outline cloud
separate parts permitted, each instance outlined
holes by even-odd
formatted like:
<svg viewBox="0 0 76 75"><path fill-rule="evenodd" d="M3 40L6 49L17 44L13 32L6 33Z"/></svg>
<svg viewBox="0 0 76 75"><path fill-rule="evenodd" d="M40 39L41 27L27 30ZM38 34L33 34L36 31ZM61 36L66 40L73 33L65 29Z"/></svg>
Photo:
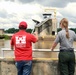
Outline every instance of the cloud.
<svg viewBox="0 0 76 75"><path fill-rule="evenodd" d="M56 0L58 1L54 0L20 0L18 1L24 4L27 3L31 3L29 2L34 3L32 2L40 4L44 6L53 7L62 7L60 8L67 6L68 3L72 2L76 2L76 0Z"/></svg>
<svg viewBox="0 0 76 75"><path fill-rule="evenodd" d="M57 2L56 0L48 0L48 1L47 0L41 0L39 1L37 0L38 3L44 5L44 6L48 6L48 7L65 7L67 5L67 2L63 0L63 1L59 0ZM64 2L64 3L63 2ZM61 3L61 4L60 4ZM62 3L63 3L63 4Z"/></svg>
<svg viewBox="0 0 76 75"><path fill-rule="evenodd" d="M7 14L9 14L4 10L0 10L0 17L5 18L7 18ZM6 13L6 14L5 15L5 13Z"/></svg>
<svg viewBox="0 0 76 75"><path fill-rule="evenodd" d="M0 0L1 1L16 1L14 0Z"/></svg>
<svg viewBox="0 0 76 75"><path fill-rule="evenodd" d="M20 2L24 4L25 3L29 3L35 1L33 0L17 0Z"/></svg>
<svg viewBox="0 0 76 75"><path fill-rule="evenodd" d="M32 28L31 25L33 25L32 18L33 16L37 14L40 14L42 11L40 8L38 4L35 4L33 5L33 4L30 5L30 4L22 5L23 4L13 3L13 2L2 2L0 4L1 7L0 8L1 10L0 10L0 18L1 20L0 20L0 24L4 26L0 27L1 28L3 27L4 28L5 25L8 25L8 28L12 26L12 27L17 27L18 25L17 24L21 21L23 20L29 22L28 26L29 25L28 27ZM30 25L30 24L32 24ZM9 5L10 4L10 5ZM28 9L27 8L28 8ZM6 22L7 22L7 23ZM5 23L6 23L6 24ZM4 25L5 24L5 25Z"/></svg>
<svg viewBox="0 0 76 75"><path fill-rule="evenodd" d="M76 18L75 20L76 16L76 13L75 15L76 11L75 8L76 10L76 2L71 2L73 3L68 3L68 5L67 6L63 8L59 8L58 12L63 15L60 17L63 18L63 17L67 18L70 23L69 24L70 27L74 27L72 28L76 27ZM58 18L59 18L59 17L58 16ZM71 26L71 25L72 25L73 26Z"/></svg>
<svg viewBox="0 0 76 75"><path fill-rule="evenodd" d="M49 8L56 8L57 10L57 16L58 22L64 17L68 18L68 19L70 22L70 27L72 24L75 28L76 18L76 13L75 15L76 11L75 9L76 5L76 1L74 0L68 0L64 1L60 0L56 1L57 0L47 0L49 1L45 0L0 0L0 23L1 27L0 28L6 28L4 29L12 27L18 28L18 26L19 22L23 20L27 22L28 23L28 27L33 28L34 28L34 24L36 24L32 21L32 17L33 18L40 21L44 19L43 18L42 14L44 13L44 10L47 6L47 8L51 7ZM54 14L52 11L52 15L54 15Z"/></svg>

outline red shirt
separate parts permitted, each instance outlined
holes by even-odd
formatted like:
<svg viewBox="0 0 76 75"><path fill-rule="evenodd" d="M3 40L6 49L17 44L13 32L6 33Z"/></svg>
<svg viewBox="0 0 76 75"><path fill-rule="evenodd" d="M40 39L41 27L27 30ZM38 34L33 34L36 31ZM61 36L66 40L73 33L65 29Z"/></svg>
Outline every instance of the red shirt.
<svg viewBox="0 0 76 75"><path fill-rule="evenodd" d="M34 44L37 40L34 35L31 34L24 31L25 30L20 30L20 31L14 34L11 39L11 46L12 44L15 48L14 52L15 56L15 60L17 61L24 60L32 60L32 41Z"/></svg>

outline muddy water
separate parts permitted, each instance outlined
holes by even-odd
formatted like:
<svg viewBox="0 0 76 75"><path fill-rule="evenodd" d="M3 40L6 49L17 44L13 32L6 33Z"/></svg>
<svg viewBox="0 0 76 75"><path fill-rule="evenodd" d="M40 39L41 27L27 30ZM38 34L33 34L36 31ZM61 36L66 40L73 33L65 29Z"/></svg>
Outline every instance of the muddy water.
<svg viewBox="0 0 76 75"><path fill-rule="evenodd" d="M33 57L36 57L43 58L41 57L46 58L57 58L58 56L58 52L54 52L48 51L50 52L46 51L48 52L33 52ZM37 43L33 44L33 49L50 49L53 43L53 41L38 41ZM1 55L1 48L10 48L10 40L0 40L0 57ZM14 56L14 52L12 51L5 51L4 54L5 57L10 57ZM74 47L76 50L76 42L74 42ZM59 49L59 43L56 48L54 49Z"/></svg>

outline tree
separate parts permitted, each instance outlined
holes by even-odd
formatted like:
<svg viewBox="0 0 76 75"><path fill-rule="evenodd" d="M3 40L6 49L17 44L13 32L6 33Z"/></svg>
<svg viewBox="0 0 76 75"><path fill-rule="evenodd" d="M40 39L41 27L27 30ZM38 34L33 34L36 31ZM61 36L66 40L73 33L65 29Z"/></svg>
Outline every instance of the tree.
<svg viewBox="0 0 76 75"><path fill-rule="evenodd" d="M76 28L68 28L71 30L75 32L76 34ZM61 31L62 29L61 28L57 28L57 32Z"/></svg>
<svg viewBox="0 0 76 75"><path fill-rule="evenodd" d="M70 30L73 30L76 34L76 28L70 28Z"/></svg>
<svg viewBox="0 0 76 75"><path fill-rule="evenodd" d="M32 30L34 29L26 29L26 32L32 33Z"/></svg>
<svg viewBox="0 0 76 75"><path fill-rule="evenodd" d="M61 31L62 29L61 28L57 28L57 32Z"/></svg>
<svg viewBox="0 0 76 75"><path fill-rule="evenodd" d="M11 28L7 29L9 30L5 30L5 33L15 33L19 31L19 29ZM26 29L26 33L27 32L31 33L32 31L32 29Z"/></svg>
<svg viewBox="0 0 76 75"><path fill-rule="evenodd" d="M19 31L19 29L11 28L7 29L9 30L5 30L5 33L14 33Z"/></svg>

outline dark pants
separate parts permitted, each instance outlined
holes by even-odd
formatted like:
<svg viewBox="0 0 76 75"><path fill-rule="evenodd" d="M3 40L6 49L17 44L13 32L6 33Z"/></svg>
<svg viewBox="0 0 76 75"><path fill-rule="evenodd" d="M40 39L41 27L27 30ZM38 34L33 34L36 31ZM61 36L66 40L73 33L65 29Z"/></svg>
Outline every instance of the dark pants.
<svg viewBox="0 0 76 75"><path fill-rule="evenodd" d="M59 66L60 70L59 68L60 72L60 75L74 75L75 69L75 56L74 51L60 51L59 56Z"/></svg>
<svg viewBox="0 0 76 75"><path fill-rule="evenodd" d="M16 75L30 75L32 67L32 61L18 61L17 60L16 65L18 72L18 74Z"/></svg>

